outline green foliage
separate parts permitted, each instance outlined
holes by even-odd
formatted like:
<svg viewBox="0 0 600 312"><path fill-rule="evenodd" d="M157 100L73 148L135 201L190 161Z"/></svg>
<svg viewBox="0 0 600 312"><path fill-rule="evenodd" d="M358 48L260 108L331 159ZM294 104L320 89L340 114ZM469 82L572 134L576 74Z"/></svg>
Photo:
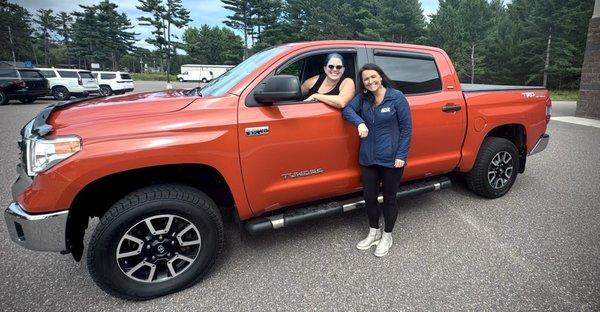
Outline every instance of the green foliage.
<svg viewBox="0 0 600 312"><path fill-rule="evenodd" d="M152 33L153 37L146 39L147 42L155 46L160 53L166 55L166 72L171 74L171 55L176 54L176 48L181 44L171 39L179 39L171 31L172 27L181 28L185 27L192 20L189 16L189 11L183 7L181 0L140 0L140 6L135 7L146 13L150 13L152 17L144 16L137 18L141 21L140 25L153 27ZM161 71L164 67L163 60L161 56ZM167 81L170 81L169 75L167 75Z"/></svg>
<svg viewBox="0 0 600 312"><path fill-rule="evenodd" d="M118 6L105 0L96 5L88 6L79 5L84 10L81 12L73 12L75 19L69 32L72 42L69 46L69 50L72 55L77 58L79 67L88 67L90 63L100 63L103 69L111 68L114 70L119 70L119 61L124 55L133 50L133 46L136 34L131 31L132 26L130 21L125 14L119 14L116 10Z"/></svg>
<svg viewBox="0 0 600 312"><path fill-rule="evenodd" d="M10 26L14 52L16 60L30 59L34 59L33 54L32 36L33 30L30 24L31 20L31 17L27 10L17 4L11 3L6 0L0 0L0 38L3 38L4 42L0 47L0 60L12 60L11 43L10 45L8 27Z"/></svg>
<svg viewBox="0 0 600 312"><path fill-rule="evenodd" d="M44 63L46 66L50 65L48 52L49 50L52 38L52 33L55 32L58 26L58 21L52 10L39 9L36 15L37 19L32 20L37 24L39 33L36 36L41 38L43 44L44 58Z"/></svg>
<svg viewBox="0 0 600 312"><path fill-rule="evenodd" d="M162 73L132 73L132 79L135 81L165 81L168 79L167 78L166 74ZM171 81L175 81L177 76L173 74L169 77Z"/></svg>
<svg viewBox="0 0 600 312"><path fill-rule="evenodd" d="M187 28L183 36L184 45L181 47L187 52L190 62L204 64L237 64L242 61L244 47L242 43L242 39L227 28L211 27L204 25L199 28L191 27ZM219 54L214 52L219 50Z"/></svg>
<svg viewBox="0 0 600 312"><path fill-rule="evenodd" d="M579 90L566 90L562 89L564 90L550 90L550 94L552 102L553 101L578 101L579 95Z"/></svg>

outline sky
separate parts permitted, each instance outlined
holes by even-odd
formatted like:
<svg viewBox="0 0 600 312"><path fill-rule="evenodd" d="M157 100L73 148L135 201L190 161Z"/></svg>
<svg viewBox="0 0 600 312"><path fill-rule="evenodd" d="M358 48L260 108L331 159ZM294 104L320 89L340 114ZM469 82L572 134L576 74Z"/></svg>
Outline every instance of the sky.
<svg viewBox="0 0 600 312"><path fill-rule="evenodd" d="M223 8L221 0L182 0L183 6L189 10L192 21L188 26L199 27L205 24L222 27L225 26L223 22L231 12ZM50 0L8 0L25 8L33 15L39 9L52 9L55 13L63 11L68 12L82 10L77 4L88 5L92 5L97 4L101 0L76 0L72 1ZM137 18L142 16L142 12L135 7L139 5L139 1L129 0L123 0L119 1L111 0L111 2L118 4L117 12L127 14L134 26L133 31L138 34L136 46L144 48L153 49L153 47L144 41L150 36L151 27L147 26L139 26ZM438 0L420 0L425 16L435 13L438 7ZM172 32L181 38L184 29L179 29Z"/></svg>

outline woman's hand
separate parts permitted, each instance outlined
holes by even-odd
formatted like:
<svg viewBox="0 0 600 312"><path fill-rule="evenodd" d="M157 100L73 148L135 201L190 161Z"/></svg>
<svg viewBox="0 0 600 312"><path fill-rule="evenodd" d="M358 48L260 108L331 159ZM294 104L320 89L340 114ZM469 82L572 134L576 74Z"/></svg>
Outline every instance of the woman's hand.
<svg viewBox="0 0 600 312"><path fill-rule="evenodd" d="M403 160L399 159L395 159L394 167L396 168L400 168L404 167L405 163Z"/></svg>
<svg viewBox="0 0 600 312"><path fill-rule="evenodd" d="M369 133L367 126L363 123L362 123L358 125L357 130L358 128L358 133L360 138L366 138L368 135L368 131Z"/></svg>
<svg viewBox="0 0 600 312"><path fill-rule="evenodd" d="M307 102L318 101L316 98L317 94L314 94L310 96L303 101Z"/></svg>

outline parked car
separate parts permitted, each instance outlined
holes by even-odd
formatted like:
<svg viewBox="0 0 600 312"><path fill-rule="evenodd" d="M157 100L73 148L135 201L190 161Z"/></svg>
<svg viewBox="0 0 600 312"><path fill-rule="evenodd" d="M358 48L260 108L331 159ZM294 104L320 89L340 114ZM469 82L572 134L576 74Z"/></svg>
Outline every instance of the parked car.
<svg viewBox="0 0 600 312"><path fill-rule="evenodd" d="M17 99L23 103L32 103L39 97L47 95L50 91L48 81L40 72L39 70L23 68L0 68L0 105L6 105L10 99Z"/></svg>
<svg viewBox="0 0 600 312"><path fill-rule="evenodd" d="M363 207L358 159L359 139L355 126L341 118L341 111L321 102L304 102L300 87L302 82L320 72L327 54L334 52L343 55L346 74L360 84L358 68L372 61L379 65L408 100L413 124L412 140L398 197L440 190L451 186L448 173L464 173L468 187L475 193L486 198L496 198L508 193L530 156L545 150L549 140L546 130L551 110L549 92L542 87L481 85L462 85L447 54L439 48L395 43L356 41L316 41L282 45L257 53L203 88L141 93L112 98L83 99L47 107L21 130L19 177L12 187L13 201L4 213L11 240L31 250L71 253L77 262L83 257L85 232L90 218L99 217L100 221L90 238L87 250L87 266L95 283L109 294L126 299L149 299L186 288L197 282L208 272L224 245L223 216L232 216L241 229L254 233L277 229ZM392 160L395 152L391 148L384 157Z"/></svg>
<svg viewBox="0 0 600 312"><path fill-rule="evenodd" d="M90 94L99 92L99 87L96 80L88 70L76 69L46 68L38 68L49 82L52 96L58 100L67 100L72 96L79 98L87 97Z"/></svg>
<svg viewBox="0 0 600 312"><path fill-rule="evenodd" d="M99 91L101 95L108 96L114 94L123 94L134 90L134 83L132 78L129 73L117 71L118 72L102 71L93 71L91 75L96 78L99 85Z"/></svg>

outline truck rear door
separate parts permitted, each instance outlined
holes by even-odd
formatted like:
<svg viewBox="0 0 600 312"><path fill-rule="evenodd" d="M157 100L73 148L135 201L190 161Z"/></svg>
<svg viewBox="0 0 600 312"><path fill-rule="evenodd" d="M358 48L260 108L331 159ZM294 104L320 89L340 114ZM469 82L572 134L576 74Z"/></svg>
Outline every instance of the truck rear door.
<svg viewBox="0 0 600 312"><path fill-rule="evenodd" d="M408 165L404 172L403 180L426 177L446 173L453 170L459 162L461 157L461 149L466 129L466 108L460 87L453 69L445 55L435 50L387 47L372 45L369 50L372 62L380 66L395 86L405 94L410 105L413 125L413 134L408 159Z"/></svg>

